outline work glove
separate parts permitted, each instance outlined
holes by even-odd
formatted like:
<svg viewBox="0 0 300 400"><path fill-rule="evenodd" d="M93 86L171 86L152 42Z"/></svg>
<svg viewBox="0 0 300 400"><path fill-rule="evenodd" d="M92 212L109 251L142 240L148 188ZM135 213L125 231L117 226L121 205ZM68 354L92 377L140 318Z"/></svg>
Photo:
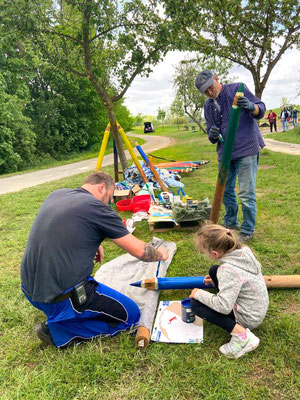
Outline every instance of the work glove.
<svg viewBox="0 0 300 400"><path fill-rule="evenodd" d="M249 101L245 96L240 96L237 101L237 105L243 108L247 111L252 112L255 110L255 106L254 103Z"/></svg>
<svg viewBox="0 0 300 400"><path fill-rule="evenodd" d="M208 134L209 139L216 140L218 140L218 136L219 128L214 125L209 129Z"/></svg>

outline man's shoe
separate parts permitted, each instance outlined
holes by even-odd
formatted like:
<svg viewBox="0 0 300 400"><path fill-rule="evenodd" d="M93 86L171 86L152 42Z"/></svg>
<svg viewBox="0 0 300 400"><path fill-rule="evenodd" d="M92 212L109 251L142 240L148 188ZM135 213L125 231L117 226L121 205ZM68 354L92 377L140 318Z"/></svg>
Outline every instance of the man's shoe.
<svg viewBox="0 0 300 400"><path fill-rule="evenodd" d="M239 358L246 353L250 352L258 347L260 340L258 337L256 337L247 327L246 331L247 335L246 339L242 339L236 334L231 334L232 336L230 342L223 345L218 350L224 355L229 358Z"/></svg>
<svg viewBox="0 0 300 400"><path fill-rule="evenodd" d="M51 336L49 328L46 323L47 322L43 322L37 325L35 330L37 335L40 340L48 344L53 345L54 345L54 343Z"/></svg>
<svg viewBox="0 0 300 400"><path fill-rule="evenodd" d="M253 237L253 235L252 234L240 233L239 238L240 242L245 244L246 243L250 241Z"/></svg>

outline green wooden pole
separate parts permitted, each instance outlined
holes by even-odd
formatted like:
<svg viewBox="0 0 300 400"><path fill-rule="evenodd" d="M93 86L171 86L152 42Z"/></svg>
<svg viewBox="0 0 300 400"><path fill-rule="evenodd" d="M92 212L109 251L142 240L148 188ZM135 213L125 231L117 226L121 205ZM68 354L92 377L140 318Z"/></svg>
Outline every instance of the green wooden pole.
<svg viewBox="0 0 300 400"><path fill-rule="evenodd" d="M211 222L217 224L219 219L222 202L226 183L227 177L232 155L235 142L236 134L238 129L241 111L241 108L236 105L238 97L244 96L244 84L240 83L238 90L235 95L233 102L231 111L227 130L223 149L221 162L218 174L218 177L211 212L210 218Z"/></svg>

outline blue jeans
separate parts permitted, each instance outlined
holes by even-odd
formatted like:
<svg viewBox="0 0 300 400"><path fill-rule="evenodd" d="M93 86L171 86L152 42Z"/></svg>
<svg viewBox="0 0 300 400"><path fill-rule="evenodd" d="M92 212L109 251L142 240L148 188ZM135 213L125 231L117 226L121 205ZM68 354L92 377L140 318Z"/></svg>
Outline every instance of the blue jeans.
<svg viewBox="0 0 300 400"><path fill-rule="evenodd" d="M255 191L256 177L259 157L259 153L255 155L241 158L231 161L229 169L224 193L223 202L225 208L224 225L230 227L238 227L238 205L235 191L236 181L238 177L239 194L238 195L242 204L243 220L241 227L241 233L252 235L254 231L256 222L256 200Z"/></svg>
<svg viewBox="0 0 300 400"><path fill-rule="evenodd" d="M282 120L282 127L283 131L288 131L289 129L288 125L288 121L286 120Z"/></svg>

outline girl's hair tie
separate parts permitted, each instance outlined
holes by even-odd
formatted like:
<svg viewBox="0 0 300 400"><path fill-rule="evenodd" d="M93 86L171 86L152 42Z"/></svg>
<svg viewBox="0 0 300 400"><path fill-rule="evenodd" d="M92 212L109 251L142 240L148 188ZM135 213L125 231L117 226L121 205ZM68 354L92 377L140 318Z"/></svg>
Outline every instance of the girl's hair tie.
<svg viewBox="0 0 300 400"><path fill-rule="evenodd" d="M226 229L226 233L229 234L230 232L230 230L228 229Z"/></svg>

